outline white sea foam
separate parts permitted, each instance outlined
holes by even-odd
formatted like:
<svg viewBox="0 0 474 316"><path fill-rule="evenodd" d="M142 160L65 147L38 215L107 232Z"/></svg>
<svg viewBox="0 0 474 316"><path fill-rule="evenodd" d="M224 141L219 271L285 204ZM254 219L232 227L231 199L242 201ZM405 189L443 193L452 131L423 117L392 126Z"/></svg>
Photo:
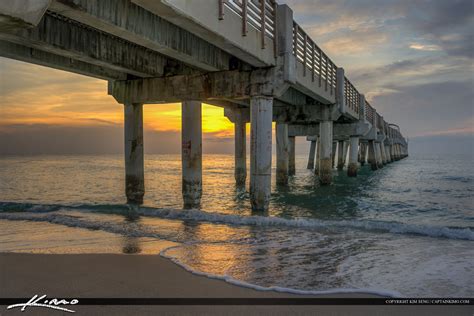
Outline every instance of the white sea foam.
<svg viewBox="0 0 474 316"><path fill-rule="evenodd" d="M160 218L169 219L189 220L236 225L246 225L270 227L273 226L281 227L314 228L352 228L368 230L375 230L392 233L403 234L414 234L432 237L440 237L453 239L474 240L474 232L468 228L453 228L438 226L415 225L393 222L374 221L362 220L342 220L338 221L309 219L288 219L276 217L250 216L226 215L227 214L214 213L197 210L156 209L140 209L139 214L145 216L155 216Z"/></svg>
<svg viewBox="0 0 474 316"><path fill-rule="evenodd" d="M349 228L399 234L412 234L430 237L434 237L464 240L474 240L474 231L468 228L455 228L439 226L418 225L395 222L390 222L358 219L356 220L323 220L302 218L290 219L268 216L245 216L233 215L197 210L190 210L163 208L140 208L133 211L143 216L175 220L185 220L241 226L245 225L265 227L286 227L310 229L320 229ZM39 220L36 213L42 209L39 207L35 207L35 213L29 213L18 212L12 213L4 212L0 212L0 218L9 219L17 219L18 216L20 220ZM70 217L65 216L61 217L50 217L51 222L60 224L62 220L66 224L72 221ZM90 229L100 229L100 227L94 227ZM80 209L84 212L88 209ZM44 213L52 215L55 213ZM90 210L94 210L93 206ZM42 221L50 221L46 219Z"/></svg>
<svg viewBox="0 0 474 316"><path fill-rule="evenodd" d="M164 249L160 252L161 256L170 260L184 269L189 272L199 276L204 276L211 279L221 280L234 285L261 291L270 291L302 295L313 295L336 294L345 294L352 293L377 295L387 297L402 297L402 294L396 291L381 289L362 288L358 289L350 288L338 288L327 290L302 290L277 286L265 287L238 280L228 275L220 275L199 271L183 263L173 256L166 254L169 250L181 247L180 244L176 246L172 246Z"/></svg>

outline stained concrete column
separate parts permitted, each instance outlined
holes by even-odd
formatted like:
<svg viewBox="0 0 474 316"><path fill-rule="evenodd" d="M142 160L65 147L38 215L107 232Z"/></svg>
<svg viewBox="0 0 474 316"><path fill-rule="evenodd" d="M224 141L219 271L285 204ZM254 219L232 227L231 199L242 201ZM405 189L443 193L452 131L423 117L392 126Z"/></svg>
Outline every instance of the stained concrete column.
<svg viewBox="0 0 474 316"><path fill-rule="evenodd" d="M375 142L375 150L377 166L379 169L382 168L383 168L383 163L381 151L380 142Z"/></svg>
<svg viewBox="0 0 474 316"><path fill-rule="evenodd" d="M387 164L386 157L385 153L384 146L383 142L381 142L379 143L380 151L381 161L383 165L386 165Z"/></svg>
<svg viewBox="0 0 474 316"><path fill-rule="evenodd" d="M309 158L308 159L307 169L311 169L310 170L314 169L314 165L316 149L316 141L311 141L310 144Z"/></svg>
<svg viewBox="0 0 474 316"><path fill-rule="evenodd" d="M389 145L385 145L385 149L386 155L387 163L391 163L392 161L391 155L390 152Z"/></svg>
<svg viewBox="0 0 474 316"><path fill-rule="evenodd" d="M235 167L234 174L237 186L245 186L246 178L247 174L246 165L246 123L243 117L242 109L238 109L234 111L235 115L234 133L235 141Z"/></svg>
<svg viewBox="0 0 474 316"><path fill-rule="evenodd" d="M250 194L252 209L262 211L268 209L271 192L271 173L272 151L272 118L273 98L269 97L258 96L251 98L250 103L251 133L251 137Z"/></svg>
<svg viewBox="0 0 474 316"><path fill-rule="evenodd" d="M127 203L138 204L142 204L145 190L144 187L144 160L143 137L143 105L136 103L128 103L124 105L124 121L125 155L126 192Z"/></svg>
<svg viewBox="0 0 474 316"><path fill-rule="evenodd" d="M296 174L296 140L294 136L290 136L289 139L289 167L288 172L290 176L292 176Z"/></svg>
<svg viewBox="0 0 474 316"><path fill-rule="evenodd" d="M376 149L376 145L375 141L371 140L369 140L368 145L368 162L371 166L372 171L373 170L377 170L378 168L377 158Z"/></svg>
<svg viewBox="0 0 474 316"><path fill-rule="evenodd" d="M289 145L288 128L288 124L280 123L276 123L276 154L277 152L276 180L277 184L283 184L283 185L288 183L289 167Z"/></svg>
<svg viewBox="0 0 474 316"><path fill-rule="evenodd" d="M351 136L350 138L350 142L348 172L348 176L351 177L356 177L357 175L358 163L358 155L359 137L357 136Z"/></svg>
<svg viewBox="0 0 474 316"><path fill-rule="evenodd" d="M331 167L333 168L336 164L336 152L338 143L337 142L333 142L332 145L332 151L331 156L332 162Z"/></svg>
<svg viewBox="0 0 474 316"><path fill-rule="evenodd" d="M317 175L319 175L320 163L320 151L321 145L320 138L318 135L316 143L316 160L315 164L314 173Z"/></svg>
<svg viewBox="0 0 474 316"><path fill-rule="evenodd" d="M333 147L336 147L332 144L333 142L333 121L323 121L319 123L320 129L320 133L319 142L320 152L319 173L320 181L322 185L328 185L332 183L333 156Z"/></svg>
<svg viewBox="0 0 474 316"><path fill-rule="evenodd" d="M365 144L361 142L360 142L359 146L358 155L358 161L362 167L365 163Z"/></svg>
<svg viewBox="0 0 474 316"><path fill-rule="evenodd" d="M342 170L344 166L344 159L345 161L344 152L344 141L338 141L337 150L337 169Z"/></svg>
<svg viewBox="0 0 474 316"><path fill-rule="evenodd" d="M184 204L184 208L199 208L202 194L202 119L201 102L197 101L187 101L182 103L182 191Z"/></svg>
<svg viewBox="0 0 474 316"><path fill-rule="evenodd" d="M393 144L390 146L391 156L393 161L394 161L398 160L396 159L395 144Z"/></svg>

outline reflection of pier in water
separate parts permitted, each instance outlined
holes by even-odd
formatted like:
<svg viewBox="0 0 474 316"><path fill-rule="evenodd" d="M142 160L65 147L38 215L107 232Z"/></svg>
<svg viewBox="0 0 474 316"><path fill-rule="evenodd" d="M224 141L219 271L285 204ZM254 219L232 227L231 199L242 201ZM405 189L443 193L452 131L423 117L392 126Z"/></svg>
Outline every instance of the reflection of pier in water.
<svg viewBox="0 0 474 316"><path fill-rule="evenodd" d="M311 142L308 169L314 169L322 185L331 184L335 165L341 170L347 164L347 176L356 176L359 166L369 161L373 170L408 156L408 145L397 125L387 123L347 78L343 68L337 67L293 19L293 11L286 5L279 5L273 0L209 0L203 1L121 0L111 1L77 0L5 0L0 3L0 56L108 80L110 94L124 106L126 194L129 203L141 204L145 193L143 145L143 104L182 102L182 186L184 207L199 208L202 192L202 134L201 102L223 107L226 115L235 125L235 178L238 186L246 186L246 123L251 123L250 180L250 198L253 210L267 210L270 198L271 176L272 122L276 122L277 170L276 176L279 186L285 186L295 170L295 137L306 137Z"/></svg>

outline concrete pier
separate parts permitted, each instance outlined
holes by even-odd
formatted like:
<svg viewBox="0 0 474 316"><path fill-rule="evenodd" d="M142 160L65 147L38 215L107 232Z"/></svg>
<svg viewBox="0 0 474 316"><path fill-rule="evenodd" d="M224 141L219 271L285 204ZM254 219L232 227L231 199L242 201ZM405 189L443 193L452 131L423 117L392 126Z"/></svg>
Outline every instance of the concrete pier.
<svg viewBox="0 0 474 316"><path fill-rule="evenodd" d="M333 143L333 121L324 121L319 123L320 131L320 139L319 144L320 150L319 175L320 181L322 185L328 185L332 183L333 156L333 148L335 147Z"/></svg>
<svg viewBox="0 0 474 316"><path fill-rule="evenodd" d="M383 165L386 165L387 164L387 160L384 146L383 142L380 142L379 144L379 148L381 157L381 161Z"/></svg>
<svg viewBox="0 0 474 316"><path fill-rule="evenodd" d="M143 137L143 105L138 103L125 103L124 108L125 159L126 191L127 203L134 204L142 204L145 190L144 187L144 160Z"/></svg>
<svg viewBox="0 0 474 316"><path fill-rule="evenodd" d="M337 168L338 170L342 170L344 168L346 156L347 155L346 146L346 142L344 141L339 141L338 143L338 147L337 154L338 152Z"/></svg>
<svg viewBox="0 0 474 316"><path fill-rule="evenodd" d="M371 140L369 140L368 145L368 162L371 166L372 171L373 170L377 170L378 168L377 158L376 149L376 145L375 141Z"/></svg>
<svg viewBox="0 0 474 316"><path fill-rule="evenodd" d="M356 177L357 175L358 165L358 161L359 141L359 137L357 136L351 136L350 139L349 159L348 170L348 176L351 177Z"/></svg>
<svg viewBox="0 0 474 316"><path fill-rule="evenodd" d="M182 103L182 189L184 208L199 208L202 194L202 111L201 102L197 101L187 101Z"/></svg>
<svg viewBox="0 0 474 316"><path fill-rule="evenodd" d="M242 109L238 109L234 111L235 119L234 127L235 149L235 167L234 174L237 186L245 186L246 179L247 175L246 162L246 122L243 116Z"/></svg>
<svg viewBox="0 0 474 316"><path fill-rule="evenodd" d="M316 158L314 172L317 175L319 175L320 163L320 150L321 146L320 137L318 137L316 143Z"/></svg>
<svg viewBox="0 0 474 316"><path fill-rule="evenodd" d="M375 154L377 166L378 169L383 168L383 163L380 142L375 142Z"/></svg>
<svg viewBox="0 0 474 316"><path fill-rule="evenodd" d="M289 154L290 150L289 145L288 129L288 125L283 123L276 123L276 154L277 158L276 173L276 182L280 185L284 185L288 183L289 169Z"/></svg>
<svg viewBox="0 0 474 316"><path fill-rule="evenodd" d="M314 169L315 160L316 148L316 141L311 141L310 144L309 158L308 159L307 169L311 169L310 170Z"/></svg>
<svg viewBox="0 0 474 316"><path fill-rule="evenodd" d="M337 152L338 144L337 142L333 142L332 145L331 160L332 158L331 163L331 169L332 167L333 169L336 164L336 156Z"/></svg>
<svg viewBox="0 0 474 316"><path fill-rule="evenodd" d="M389 147L390 146L386 145L384 146L385 150L387 163L391 163L392 161L392 160Z"/></svg>
<svg viewBox="0 0 474 316"><path fill-rule="evenodd" d="M294 136L292 136L288 138L289 144L289 160L288 173L291 177L292 176L296 174L296 140Z"/></svg>
<svg viewBox="0 0 474 316"><path fill-rule="evenodd" d="M250 185L250 196L252 209L258 211L264 211L268 209L271 191L271 173L272 151L272 121L273 99L270 97L258 96L256 97L251 97L250 104L251 136L251 142Z"/></svg>
<svg viewBox="0 0 474 316"><path fill-rule="evenodd" d="M361 166L364 166L366 161L366 144L361 142L359 145L358 160Z"/></svg>

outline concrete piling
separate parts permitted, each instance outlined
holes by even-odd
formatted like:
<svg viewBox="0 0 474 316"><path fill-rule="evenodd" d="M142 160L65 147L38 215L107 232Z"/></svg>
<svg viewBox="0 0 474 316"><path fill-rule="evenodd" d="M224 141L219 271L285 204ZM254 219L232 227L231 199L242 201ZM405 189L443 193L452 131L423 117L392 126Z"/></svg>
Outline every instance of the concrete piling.
<svg viewBox="0 0 474 316"><path fill-rule="evenodd" d="M143 137L143 105L138 103L126 103L124 106L124 119L125 153L126 192L127 203L132 204L142 204L145 191L144 188L144 160Z"/></svg>
<svg viewBox="0 0 474 316"><path fill-rule="evenodd" d="M339 141L338 143L337 156L338 154L337 164L337 168L338 170L342 170L344 168L346 155L347 154L345 141Z"/></svg>
<svg viewBox="0 0 474 316"><path fill-rule="evenodd" d="M378 169L384 168L383 167L383 163L380 142L375 142L375 153L376 161Z"/></svg>
<svg viewBox="0 0 474 316"><path fill-rule="evenodd" d="M320 150L319 173L320 181L322 185L328 185L332 183L333 156L333 148L335 147L333 143L333 121L321 121L319 127L320 125L320 135L319 144Z"/></svg>
<svg viewBox="0 0 474 316"><path fill-rule="evenodd" d="M276 152L277 156L276 175L276 182L280 185L284 185L288 183L289 167L289 144L288 129L288 125L283 123L276 123Z"/></svg>
<svg viewBox="0 0 474 316"><path fill-rule="evenodd" d="M359 137L357 136L351 136L350 139L349 159L348 170L348 176L351 177L355 177L357 176L358 164L358 155Z"/></svg>
<svg viewBox="0 0 474 316"><path fill-rule="evenodd" d="M184 204L184 208L199 208L202 194L202 119L201 102L197 101L187 101L182 103L182 191Z"/></svg>
<svg viewBox="0 0 474 316"><path fill-rule="evenodd" d="M290 136L292 137L289 137L289 160L288 173L291 177L292 176L296 174L296 140L294 136Z"/></svg>
<svg viewBox="0 0 474 316"><path fill-rule="evenodd" d="M250 188L250 196L252 209L256 211L264 211L268 209L271 191L271 173L272 151L272 121L273 97L255 96L250 98L251 139Z"/></svg>
<svg viewBox="0 0 474 316"><path fill-rule="evenodd" d="M314 172L317 175L319 175L320 163L320 150L321 146L320 137L318 137L316 143L316 158Z"/></svg>
<svg viewBox="0 0 474 316"><path fill-rule="evenodd" d="M376 151L376 145L375 141L371 140L369 140L368 145L368 162L371 166L372 171L373 170L377 170L378 168L377 158Z"/></svg>
<svg viewBox="0 0 474 316"><path fill-rule="evenodd" d="M316 149L316 141L311 141L310 144L310 149L309 156L308 160L307 169L311 169L310 170L314 169L314 165Z"/></svg>
<svg viewBox="0 0 474 316"><path fill-rule="evenodd" d="M360 143L359 147L358 156L358 161L362 167L365 163L365 154L366 144L364 143Z"/></svg>
<svg viewBox="0 0 474 316"><path fill-rule="evenodd" d="M333 142L332 145L331 160L332 158L331 164L331 168L333 168L336 164L336 153L338 152L336 152L338 145L337 147L338 143L337 142Z"/></svg>
<svg viewBox="0 0 474 316"><path fill-rule="evenodd" d="M235 114L234 134L235 140L235 166L234 175L236 182L236 186L245 186L246 178L247 174L246 165L246 123L243 117L242 109L238 109L234 112Z"/></svg>

